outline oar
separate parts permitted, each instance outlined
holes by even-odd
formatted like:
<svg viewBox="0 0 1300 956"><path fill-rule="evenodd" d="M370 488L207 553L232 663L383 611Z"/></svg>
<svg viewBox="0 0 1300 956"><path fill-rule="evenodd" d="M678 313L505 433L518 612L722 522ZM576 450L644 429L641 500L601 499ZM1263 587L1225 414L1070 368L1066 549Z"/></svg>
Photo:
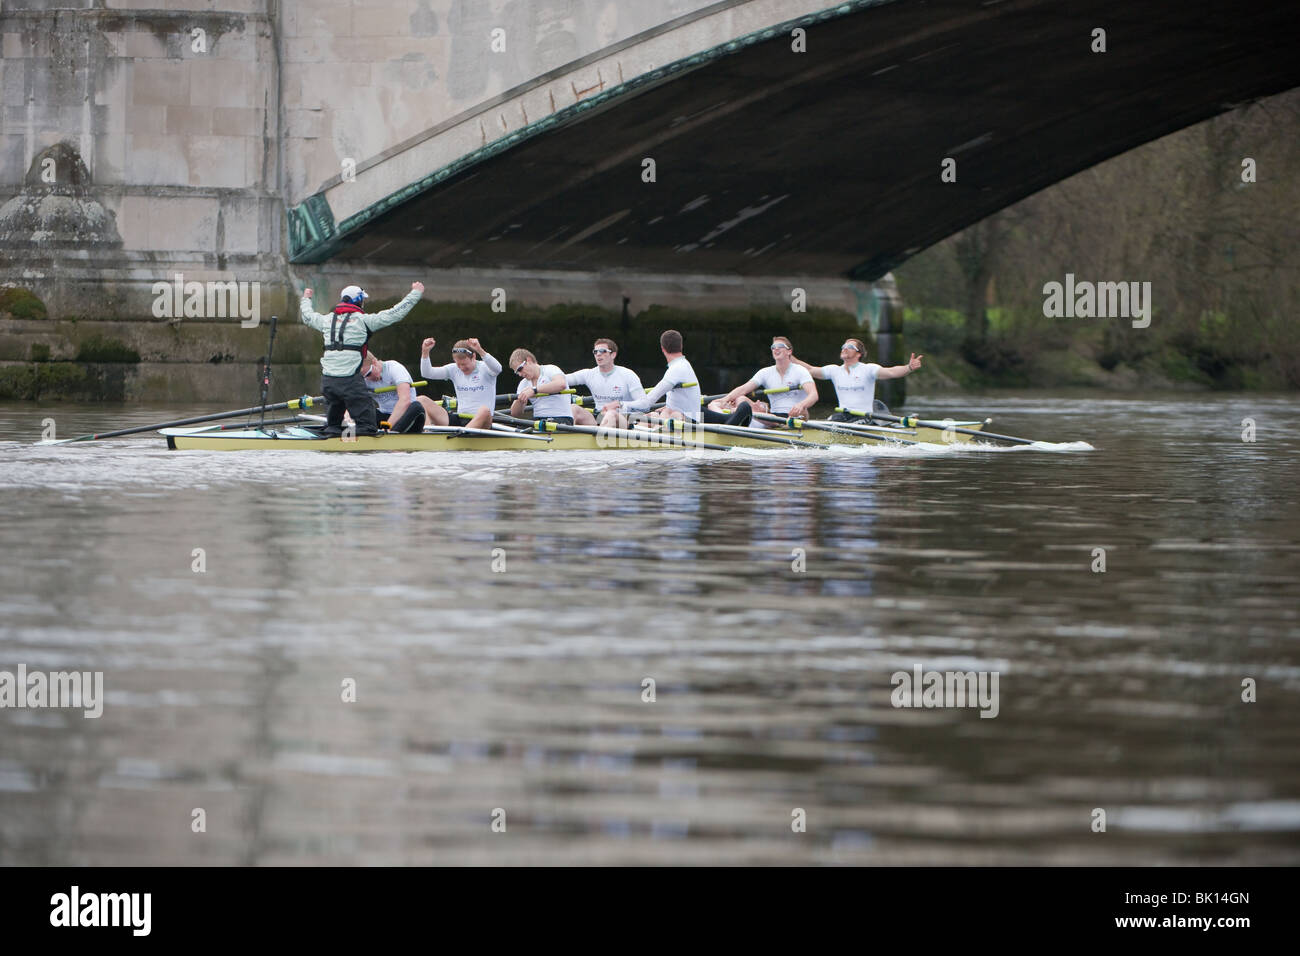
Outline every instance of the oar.
<svg viewBox="0 0 1300 956"><path fill-rule="evenodd" d="M718 424L694 423L686 423L682 419L667 419L669 431L683 430L696 430L710 433L734 435L771 443L784 444L789 446L827 449L827 445L799 439L795 439L771 434L759 429L752 429L743 427Z"/></svg>
<svg viewBox="0 0 1300 956"><path fill-rule="evenodd" d="M296 416L268 420L257 425L259 430L267 426L300 423L304 421L313 421L326 422L326 417L300 414ZM236 423L228 423L212 424L200 429L196 429L194 433L243 429L251 427L246 421Z"/></svg>
<svg viewBox="0 0 1300 956"><path fill-rule="evenodd" d="M172 427L178 427L258 414L264 411L277 411L307 408L324 401L323 396L305 396L285 402L263 406L261 405L248 408L129 428L103 433L94 433L66 439L42 442L36 444L54 445L103 439L123 436ZM379 392L395 390L396 386L384 386L373 391ZM423 385L428 383L420 382L412 384Z"/></svg>
<svg viewBox="0 0 1300 956"><path fill-rule="evenodd" d="M231 418L256 415L263 411L263 405L248 408L117 430L105 433L93 433L72 438L39 443L52 445L96 440L123 436L172 427L178 427ZM305 408L324 401L322 396L303 396L290 401L265 406L266 411L275 411Z"/></svg>
<svg viewBox="0 0 1300 956"><path fill-rule="evenodd" d="M837 407L836 412L847 412L848 414L897 422L907 427L921 427L952 431L957 433L1028 445L1038 443L1033 440L993 433L981 430L968 429L939 421L917 419L914 415L901 417L877 412L865 412Z"/></svg>
<svg viewBox="0 0 1300 956"><path fill-rule="evenodd" d="M792 390L788 385L776 388L755 390L748 394L765 394L769 395L788 392ZM701 403L704 404L719 399L727 397L730 393L721 393L716 395L702 396Z"/></svg>
<svg viewBox="0 0 1300 956"><path fill-rule="evenodd" d="M796 431L805 428L838 434L853 435L893 441L904 444L915 445L919 442L896 437L897 429L892 429L885 426L855 426L848 423L842 423L784 418L764 413L754 413L754 417L760 420L783 425Z"/></svg>
<svg viewBox="0 0 1300 956"><path fill-rule="evenodd" d="M698 381L688 381L686 382L678 383L672 387L673 389L698 387ZM665 400L653 405L649 410L656 410L664 407L667 403Z"/></svg>
<svg viewBox="0 0 1300 956"><path fill-rule="evenodd" d="M576 388L567 388L556 392L546 393L535 393L533 400L544 398L554 395L576 396L570 399L571 404L581 407L594 407L594 399L590 396L578 396ZM504 393L496 396L497 404L508 401L512 404L518 397L518 393L509 394Z"/></svg>
<svg viewBox="0 0 1300 956"><path fill-rule="evenodd" d="M522 426L535 430L617 437L633 440L642 444L661 444L721 451L731 451L731 446L690 440L655 431L646 431L588 426L566 425L554 422L532 421L517 418L498 412L493 419L497 421Z"/></svg>
<svg viewBox="0 0 1300 956"><path fill-rule="evenodd" d="M497 402L509 400L512 401L517 398L518 392L513 393L498 393L495 397ZM576 394L576 388L567 388L556 392L544 394ZM539 395L539 397L545 397L545 395Z"/></svg>
<svg viewBox="0 0 1300 956"><path fill-rule="evenodd" d="M501 431L485 429L472 428L464 426L427 426L424 431L425 434L444 434L449 437L464 436L503 437L548 442L552 440L550 436L514 431Z"/></svg>

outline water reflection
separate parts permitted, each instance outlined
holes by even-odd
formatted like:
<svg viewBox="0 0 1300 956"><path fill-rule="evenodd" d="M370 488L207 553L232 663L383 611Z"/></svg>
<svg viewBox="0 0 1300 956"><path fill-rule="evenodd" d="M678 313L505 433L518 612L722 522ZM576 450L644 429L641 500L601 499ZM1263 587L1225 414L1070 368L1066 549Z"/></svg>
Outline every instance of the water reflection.
<svg viewBox="0 0 1300 956"><path fill-rule="evenodd" d="M1135 422L1124 403L990 400L1011 433L1097 435L1098 453L1071 456L1012 452L930 456L761 452L749 456L673 457L664 453L445 456L173 455L143 441L80 449L0 448L0 667L103 669L107 704L98 722L51 710L0 710L0 863L1010 863L1296 863L1300 831L1300 642L1300 506L1293 494L1298 443L1281 432L1245 446L1227 423L1295 419L1295 400L1252 398L1220 410L1224 434L1210 433L1202 404L1154 404L1151 423ZM1001 713L892 708L889 674L915 666L999 671ZM161 823L198 805L208 809L208 841ZM1086 825L1092 806L1114 807L1108 840L1099 843ZM0 440L31 428L9 407L0 411ZM492 810L506 810L510 840L492 838ZM1243 676L1265 691L1254 705L1240 703ZM794 807L808 812L807 833L790 831ZM1106 549L1106 573L1090 570L1097 547Z"/></svg>

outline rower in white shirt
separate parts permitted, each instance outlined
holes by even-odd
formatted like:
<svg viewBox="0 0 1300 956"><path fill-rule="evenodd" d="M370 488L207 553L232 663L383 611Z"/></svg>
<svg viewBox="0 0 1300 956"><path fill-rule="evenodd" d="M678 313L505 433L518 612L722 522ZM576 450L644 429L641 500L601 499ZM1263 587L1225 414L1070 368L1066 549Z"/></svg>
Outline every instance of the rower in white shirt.
<svg viewBox="0 0 1300 956"><path fill-rule="evenodd" d="M594 424L594 418L590 413L573 405L568 395L556 394L565 388L566 376L558 366L540 364L533 353L527 349L517 348L510 356L509 365L520 378L515 398L510 409L510 414L516 418L521 417L525 409L531 401L533 421L550 421L565 425L582 424L587 425Z"/></svg>
<svg viewBox="0 0 1300 956"><path fill-rule="evenodd" d="M640 379L631 369L615 364L619 347L610 338L598 338L593 345L593 356L596 362L596 367L565 374L567 388L583 385L591 392L594 408L601 413L600 426L605 427L628 428L628 420L615 409L607 412L603 411L607 406L640 399L645 393ZM553 386L547 386L539 390L544 392ZM579 408L579 413L585 413L585 409ZM579 420L579 424L589 423Z"/></svg>
<svg viewBox="0 0 1300 956"><path fill-rule="evenodd" d="M426 338L422 344L421 376L427 380L450 380L455 390L458 415L462 423L469 427L490 429L496 401L496 380L502 369L500 363L483 349L476 338L457 341L452 349L453 363L436 367L432 365L429 354L436 343L434 338ZM468 414L469 420L463 421Z"/></svg>
<svg viewBox="0 0 1300 956"><path fill-rule="evenodd" d="M667 330L660 335L661 350L668 365L664 377L652 390L635 400L609 403L601 410L605 413L613 411L623 414L648 411L660 400L666 399L665 407L650 412L649 418L677 418L699 423L701 416L701 391L693 369L683 353L683 339L681 333L675 330Z"/></svg>
<svg viewBox="0 0 1300 956"><path fill-rule="evenodd" d="M878 379L901 378L920 368L923 356L912 354L907 364L885 367L875 363L864 362L865 348L861 340L849 337L839 350L843 365L814 366L797 358L791 359L811 374L813 378L832 381L836 389L838 407L869 413L873 410L875 384ZM852 415L847 412L836 412L828 418L832 421L861 423L870 421L869 417Z"/></svg>
<svg viewBox="0 0 1300 956"><path fill-rule="evenodd" d="M449 422L446 410L428 397L418 395L408 370L395 360L382 360L373 352L368 352L362 366L363 378L378 405L379 419L387 422L389 431L395 433L421 432L425 424L445 425ZM379 388L392 386L390 391L374 392Z"/></svg>
<svg viewBox="0 0 1300 956"><path fill-rule="evenodd" d="M792 362L793 351L790 340L783 336L776 336L770 346L774 364L758 371L751 379L731 391L720 403L724 408L750 401L745 396L756 390L785 389L789 390L767 395L767 400L772 414L785 418L806 418L808 412L820 399L811 375L806 369ZM750 424L766 427L763 423L756 421Z"/></svg>

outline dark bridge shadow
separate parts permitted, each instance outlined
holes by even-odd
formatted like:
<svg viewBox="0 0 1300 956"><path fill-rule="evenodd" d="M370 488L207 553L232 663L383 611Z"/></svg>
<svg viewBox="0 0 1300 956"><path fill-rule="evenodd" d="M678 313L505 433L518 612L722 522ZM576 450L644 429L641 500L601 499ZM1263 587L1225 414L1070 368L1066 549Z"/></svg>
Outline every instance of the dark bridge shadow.
<svg viewBox="0 0 1300 956"><path fill-rule="evenodd" d="M1283 2L1143 2L1139 0L1018 0L901 2L881 4L845 3L840 14L807 22L806 53L793 53L789 24L770 39L754 38L701 54L557 115L559 122L503 151L465 158L444 180L381 215L378 207L344 222L334 239L297 251L296 262L332 258L479 268L626 269L658 273L841 274L873 280L925 247L1054 182L1122 152L1247 101L1300 85L1300 5ZM956 160L956 182L940 181L944 158ZM1105 29L1106 53L1093 52L1095 28ZM655 161L655 182L642 181L645 158Z"/></svg>

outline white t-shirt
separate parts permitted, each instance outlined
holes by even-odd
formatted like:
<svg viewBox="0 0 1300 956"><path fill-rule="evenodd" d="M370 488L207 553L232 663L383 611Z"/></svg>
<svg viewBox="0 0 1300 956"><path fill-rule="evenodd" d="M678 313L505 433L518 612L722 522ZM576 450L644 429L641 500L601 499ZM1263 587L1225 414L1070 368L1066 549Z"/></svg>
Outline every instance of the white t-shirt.
<svg viewBox="0 0 1300 956"><path fill-rule="evenodd" d="M502 368L498 361L486 352L482 359L477 361L471 373L463 373L455 363L434 367L426 355L421 362L421 376L427 380L451 380L456 394L458 414L471 416L482 406L495 410L496 382Z"/></svg>
<svg viewBox="0 0 1300 956"><path fill-rule="evenodd" d="M380 380L373 381L368 377L364 379L367 387L373 391L381 387L403 384L412 385L410 392L412 402L417 391L412 384L413 380L406 368L395 360L387 360L382 363ZM378 393L375 398L382 413L387 414L392 412L400 398L399 390L395 388L391 391Z"/></svg>
<svg viewBox="0 0 1300 956"><path fill-rule="evenodd" d="M791 391L768 395L759 395L761 399L768 402L772 414L780 416L787 415L792 408L807 396L802 387L804 383L812 381L812 377L806 369L792 362L783 377L774 365L764 368L753 376L752 380L758 383L760 389L790 387Z"/></svg>
<svg viewBox="0 0 1300 956"><path fill-rule="evenodd" d="M688 421L699 422L701 417L701 392L693 368L683 355L669 363L665 375L652 391L635 400L623 402L622 411L627 412L648 411L652 405L666 398L667 407L681 412ZM688 387L681 387L688 382L696 383Z"/></svg>
<svg viewBox="0 0 1300 956"><path fill-rule="evenodd" d="M530 400L534 419L560 417L574 417L572 401L568 395L555 394L551 395L536 395ZM536 386L543 385L557 378L564 379L565 375L557 365L540 365L540 371ZM515 394L520 395L526 387L534 387L532 382L527 379L521 379Z"/></svg>
<svg viewBox="0 0 1300 956"><path fill-rule="evenodd" d="M644 396L645 392L638 376L627 368L615 364L609 374L605 374L597 367L566 374L567 387L585 386L592 393L596 414L609 402L635 401Z"/></svg>
<svg viewBox="0 0 1300 956"><path fill-rule="evenodd" d="M841 365L826 365L820 369L834 385L836 389L838 407L855 411L868 412L873 411L874 391L878 373L883 367L875 363L866 363L859 361L853 365L851 369Z"/></svg>

